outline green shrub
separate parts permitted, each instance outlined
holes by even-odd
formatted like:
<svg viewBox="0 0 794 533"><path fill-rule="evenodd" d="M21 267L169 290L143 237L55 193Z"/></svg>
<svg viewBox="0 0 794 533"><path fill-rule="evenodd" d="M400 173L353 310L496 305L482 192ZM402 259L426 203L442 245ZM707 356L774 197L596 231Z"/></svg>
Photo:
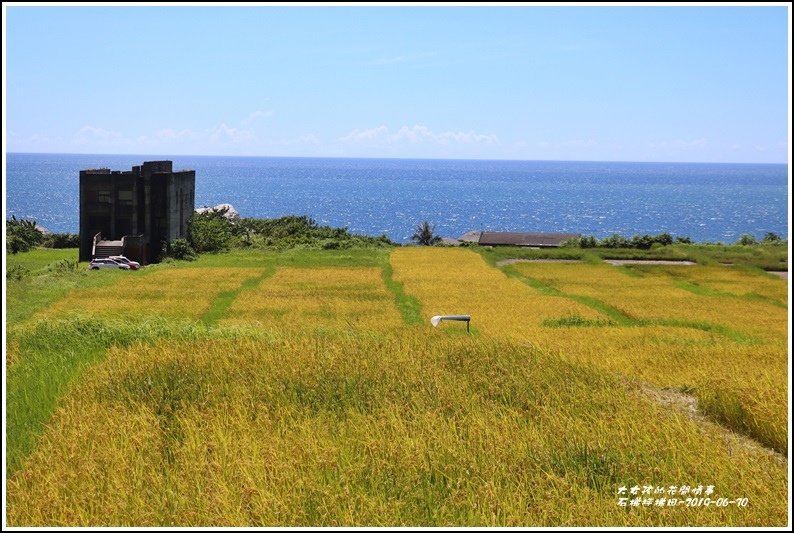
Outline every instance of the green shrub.
<svg viewBox="0 0 794 533"><path fill-rule="evenodd" d="M57 249L70 248L78 248L80 245L79 238L79 234L73 233L50 233L44 237L42 244L44 247Z"/></svg>
<svg viewBox="0 0 794 533"><path fill-rule="evenodd" d="M78 271L79 267L78 261L66 259L62 259L48 266L48 270L49 270L55 274L61 275Z"/></svg>
<svg viewBox="0 0 794 533"><path fill-rule="evenodd" d="M27 268L18 264L16 264L9 267L6 272L6 279L18 281L30 275L31 271Z"/></svg>
<svg viewBox="0 0 794 533"><path fill-rule="evenodd" d="M230 246L232 237L232 223L224 217L225 210L214 211L213 209L200 214L194 213L190 218L188 226L188 240L193 249L197 252L216 252L228 250Z"/></svg>
<svg viewBox="0 0 794 533"><path fill-rule="evenodd" d="M196 253L189 243L186 239L181 238L171 241L166 248L166 255L171 258L175 259L191 261L196 259Z"/></svg>
<svg viewBox="0 0 794 533"><path fill-rule="evenodd" d="M762 240L762 244L778 244L782 242L782 240L780 236L773 232L767 232Z"/></svg>
<svg viewBox="0 0 794 533"><path fill-rule="evenodd" d="M758 243L756 239L753 235L748 234L744 234L737 240L737 244L741 245L746 246L756 245Z"/></svg>
<svg viewBox="0 0 794 533"><path fill-rule="evenodd" d="M18 220L12 215L11 219L6 222L6 249L14 254L28 251L33 247L41 244L44 238L44 234L37 228L35 220Z"/></svg>

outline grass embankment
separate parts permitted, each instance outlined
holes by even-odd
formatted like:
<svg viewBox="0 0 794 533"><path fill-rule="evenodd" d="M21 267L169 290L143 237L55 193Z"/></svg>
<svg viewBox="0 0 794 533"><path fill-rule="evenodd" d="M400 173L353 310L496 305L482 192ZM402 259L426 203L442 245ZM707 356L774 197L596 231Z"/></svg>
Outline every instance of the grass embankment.
<svg viewBox="0 0 794 533"><path fill-rule="evenodd" d="M784 525L787 518L787 464L783 458L655 402L646 393L647 383L697 393L701 407L715 419L777 449L786 435L786 383L785 321L780 325L782 281L739 270L727 277L698 266L680 277L651 267L605 270L607 265L574 265L606 287L601 293L575 284L570 270L526 271L518 264L510 278L467 250L433 249L380 250L238 252L131 272L74 273L74 281L8 316L8 520L10 525L724 525L744 526ZM714 485L712 499L748 497L749 507L699 507L641 502L639 506L618 507L618 487ZM472 313L474 336L453 324L429 327L430 315ZM661 312L671 303L689 306L678 320L715 325L713 330L674 326L677 314ZM712 306L721 306L748 321L715 321ZM19 300L28 278L8 281L9 302ZM138 311L122 321L110 311L119 301ZM756 300L736 291L744 275ZM687 290L681 280L709 290ZM359 307L368 307L367 317L355 315Z"/></svg>

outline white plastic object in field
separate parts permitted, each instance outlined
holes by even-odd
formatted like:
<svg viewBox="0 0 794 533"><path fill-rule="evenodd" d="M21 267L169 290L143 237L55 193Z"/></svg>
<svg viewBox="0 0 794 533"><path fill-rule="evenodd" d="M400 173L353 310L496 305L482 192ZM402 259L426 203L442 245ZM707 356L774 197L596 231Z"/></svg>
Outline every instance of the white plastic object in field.
<svg viewBox="0 0 794 533"><path fill-rule="evenodd" d="M465 321L467 324L467 332L469 331L469 327L471 316L469 315L436 315L431 318L431 323L435 328L439 325L441 321L447 320L458 321Z"/></svg>

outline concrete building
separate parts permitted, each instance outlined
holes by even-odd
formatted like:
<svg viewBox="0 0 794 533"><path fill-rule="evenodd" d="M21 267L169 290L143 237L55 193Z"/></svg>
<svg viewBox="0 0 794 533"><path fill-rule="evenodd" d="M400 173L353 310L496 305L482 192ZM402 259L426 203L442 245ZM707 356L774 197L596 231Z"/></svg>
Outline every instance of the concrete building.
<svg viewBox="0 0 794 533"><path fill-rule="evenodd" d="M132 171L113 171L105 168L80 171L80 261L89 261L94 257L103 257L122 254L141 263L146 263L156 260L162 248L162 243L187 236L187 224L195 206L195 170L172 171L172 161L151 161L132 167Z"/></svg>

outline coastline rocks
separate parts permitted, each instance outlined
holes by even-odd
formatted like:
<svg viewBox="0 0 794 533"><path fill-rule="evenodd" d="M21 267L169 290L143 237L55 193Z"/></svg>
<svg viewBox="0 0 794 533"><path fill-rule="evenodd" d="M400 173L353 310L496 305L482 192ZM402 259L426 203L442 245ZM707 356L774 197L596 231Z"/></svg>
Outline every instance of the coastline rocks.
<svg viewBox="0 0 794 533"><path fill-rule="evenodd" d="M231 221L236 221L240 219L240 214L232 205L227 203L222 203L224 204L219 204L213 207L208 207L196 208L195 211L198 215L209 211L220 211L226 209L224 217Z"/></svg>

